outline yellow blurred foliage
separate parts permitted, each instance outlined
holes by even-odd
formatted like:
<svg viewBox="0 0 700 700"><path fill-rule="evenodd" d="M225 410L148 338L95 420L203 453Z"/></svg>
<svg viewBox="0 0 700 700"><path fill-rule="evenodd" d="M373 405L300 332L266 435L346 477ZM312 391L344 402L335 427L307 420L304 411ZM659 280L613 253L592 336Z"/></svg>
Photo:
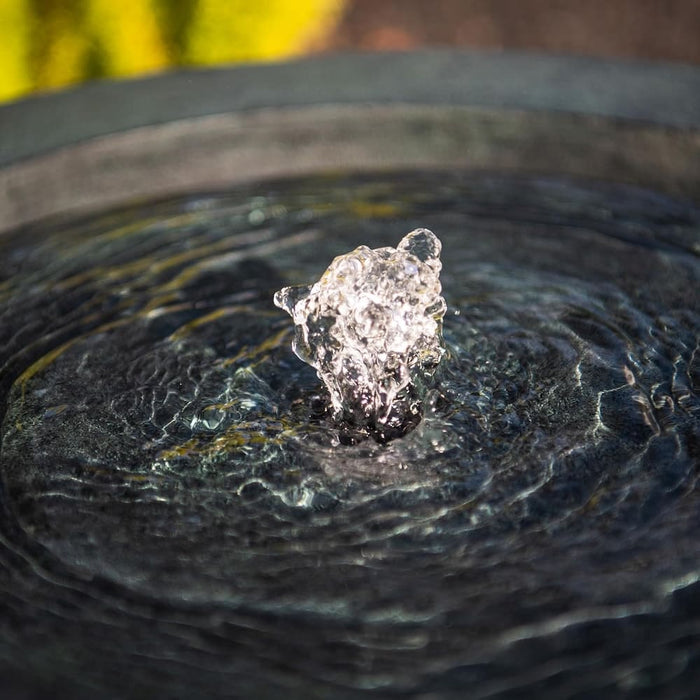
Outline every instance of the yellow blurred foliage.
<svg viewBox="0 0 700 700"><path fill-rule="evenodd" d="M340 18L345 0L118 0L0 0L0 100L13 99L33 91L61 87L94 78L128 76L153 72L177 65L197 65L281 59L301 54L332 29Z"/></svg>
<svg viewBox="0 0 700 700"><path fill-rule="evenodd" d="M224 61L259 60L287 57L303 51L322 31L335 23L338 18L341 3L331 0L261 0L257 2L247 2L243 0L199 0L192 24L192 31L186 46L185 57L192 63L210 64Z"/></svg>
<svg viewBox="0 0 700 700"><path fill-rule="evenodd" d="M143 0L90 0L86 6L87 10L86 14L88 34L103 48L103 68L105 75L115 76L154 71L166 67L170 63L168 54L150 2Z"/></svg>
<svg viewBox="0 0 700 700"><path fill-rule="evenodd" d="M30 15L29 0L0 0L0 100L7 99L30 90L32 86L32 77L30 73L28 62L28 53L30 26Z"/></svg>
<svg viewBox="0 0 700 700"><path fill-rule="evenodd" d="M26 56L31 84L29 89L44 88L52 88L80 81L83 76L83 58L88 50L88 38L77 23L75 14L67 3L63 6L58 3L39 18L35 14L30 18L29 33L29 43ZM11 86L6 85L5 92L11 91ZM30 8L35 3L29 2Z"/></svg>

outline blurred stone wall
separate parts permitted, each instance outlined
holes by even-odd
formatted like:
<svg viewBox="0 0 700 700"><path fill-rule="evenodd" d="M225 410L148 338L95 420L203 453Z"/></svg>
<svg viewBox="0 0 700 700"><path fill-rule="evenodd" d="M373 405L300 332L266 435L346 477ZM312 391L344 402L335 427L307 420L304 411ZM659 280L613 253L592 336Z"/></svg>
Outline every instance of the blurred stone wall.
<svg viewBox="0 0 700 700"><path fill-rule="evenodd" d="M424 45L469 47L480 49L510 49L678 61L700 63L700 0L352 0L347 6L343 19L327 42L328 49L364 49L368 50L411 49Z"/></svg>

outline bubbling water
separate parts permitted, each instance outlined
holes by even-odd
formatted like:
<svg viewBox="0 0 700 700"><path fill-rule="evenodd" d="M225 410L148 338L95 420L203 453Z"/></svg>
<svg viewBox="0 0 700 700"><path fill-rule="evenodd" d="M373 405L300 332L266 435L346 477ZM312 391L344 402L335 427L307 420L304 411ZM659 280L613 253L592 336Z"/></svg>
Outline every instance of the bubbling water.
<svg viewBox="0 0 700 700"><path fill-rule="evenodd" d="M432 231L421 227L406 235L397 246L371 249L364 245L347 254L336 257L316 284L284 288L275 294L274 303L292 316L295 324L294 350L298 357L314 367L328 390L334 416L357 436L357 428L365 430L381 443L406 433L419 421L425 379L431 375L443 356L442 321L446 308L439 279L441 243Z"/></svg>

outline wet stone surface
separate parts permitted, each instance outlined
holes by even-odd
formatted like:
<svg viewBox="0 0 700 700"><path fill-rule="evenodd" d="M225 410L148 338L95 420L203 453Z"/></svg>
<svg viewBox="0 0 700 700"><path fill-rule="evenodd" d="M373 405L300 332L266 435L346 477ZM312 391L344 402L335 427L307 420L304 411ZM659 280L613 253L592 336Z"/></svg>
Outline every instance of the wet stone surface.
<svg viewBox="0 0 700 700"><path fill-rule="evenodd" d="M650 192L606 184L423 172L367 177L331 177L275 183L139 206L71 222L44 223L0 238L0 671L16 694L52 690L55 697L299 697L592 697L681 695L700 681L699 546L700 503L696 483L700 454L700 211ZM291 319L271 301L276 289L317 279L333 258L360 245L394 246L406 232L425 225L442 240L445 355L416 429L384 445L368 439L348 446L327 414L329 399L314 371L293 355Z"/></svg>

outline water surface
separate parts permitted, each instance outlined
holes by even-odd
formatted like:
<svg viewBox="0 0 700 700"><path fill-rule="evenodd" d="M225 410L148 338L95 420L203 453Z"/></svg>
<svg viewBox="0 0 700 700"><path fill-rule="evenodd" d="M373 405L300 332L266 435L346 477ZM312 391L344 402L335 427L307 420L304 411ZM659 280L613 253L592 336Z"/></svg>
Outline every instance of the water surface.
<svg viewBox="0 0 700 700"><path fill-rule="evenodd" d="M264 184L138 205L77 220L43 222L0 239L0 471L2 478L0 534L0 662L18 688L52 686L71 697L158 693L163 697L356 697L357 693L443 697L600 697L688 690L700 679L700 614L692 601L700 592L700 499L695 490L700 454L700 210L654 193L610 184L463 173L411 172L369 176L329 176ZM448 350L418 428L391 443L340 444L339 432L323 411L326 400L316 373L291 353L291 320L271 302L277 288L316 280L334 257L358 245L391 246L409 231L425 225L443 242L444 334Z"/></svg>

